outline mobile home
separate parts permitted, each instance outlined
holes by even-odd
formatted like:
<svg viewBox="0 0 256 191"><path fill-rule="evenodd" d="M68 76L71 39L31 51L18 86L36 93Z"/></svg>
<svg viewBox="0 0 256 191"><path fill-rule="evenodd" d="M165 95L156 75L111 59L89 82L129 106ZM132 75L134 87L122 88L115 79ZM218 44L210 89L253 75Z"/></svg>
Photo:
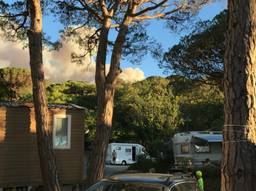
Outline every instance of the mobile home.
<svg viewBox="0 0 256 191"><path fill-rule="evenodd" d="M191 161L193 165L197 166L201 166L206 160L210 161L213 163L220 163L222 158L222 147L223 135L219 132L191 131L189 132L179 133L175 134L172 140L173 144L173 149L174 157L176 164L181 164L182 161L189 160Z"/></svg>
<svg viewBox="0 0 256 191"><path fill-rule="evenodd" d="M0 188L17 186L42 185L42 181L37 146L37 142L35 122L35 116L33 104L4 103L0 103L0 174ZM60 181L63 184L76 184L82 182L83 179L84 135L83 131L84 127L84 117L85 113L83 108L73 105L63 105L49 104L49 123L51 128L53 128L53 144Z"/></svg>
<svg viewBox="0 0 256 191"><path fill-rule="evenodd" d="M123 165L136 163L137 157L139 155L145 154L145 149L142 145L134 143L110 143L108 146L107 150L106 161L107 164L121 164ZM116 158L116 159L114 162L112 155L113 157L113 152L115 152Z"/></svg>

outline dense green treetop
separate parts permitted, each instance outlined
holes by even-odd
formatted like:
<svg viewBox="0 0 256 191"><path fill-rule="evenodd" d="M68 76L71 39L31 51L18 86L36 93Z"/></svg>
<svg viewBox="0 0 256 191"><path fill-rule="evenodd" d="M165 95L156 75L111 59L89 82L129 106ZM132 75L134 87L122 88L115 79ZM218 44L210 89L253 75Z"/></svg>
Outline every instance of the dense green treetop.
<svg viewBox="0 0 256 191"><path fill-rule="evenodd" d="M124 87L118 91L115 110L114 121L114 129L113 138L128 139L132 139L139 140L145 145L149 145L154 139L168 137L180 123L179 115L180 116L178 103L175 96L173 95L172 90L168 87L169 81L166 79L159 77L151 77L143 81L138 82L129 86ZM115 123L119 123L117 126Z"/></svg>
<svg viewBox="0 0 256 191"><path fill-rule="evenodd" d="M31 95L32 91L32 84L30 75L30 71L28 69L12 68L9 67L5 68L0 68L0 100L3 101L16 101L22 99L28 95Z"/></svg>
<svg viewBox="0 0 256 191"><path fill-rule="evenodd" d="M120 81L116 94L116 99L114 112L113 131L112 141L132 141L136 142L140 141L149 146L162 143L166 140L170 138L172 134L178 131L201 130L221 130L223 121L223 92L216 86L198 82L181 76L171 76L167 78L155 77L151 77L139 82L132 84L127 84ZM95 137L96 119L96 89L94 84L90 84L83 82L67 81L69 82L53 83L48 82L47 91L48 99L50 103L71 103L86 107L87 109L85 120L85 132L89 130L86 140L91 140ZM29 70L14 68L4 68L0 70L0 101L31 101L31 82Z"/></svg>
<svg viewBox="0 0 256 191"><path fill-rule="evenodd" d="M160 66L166 69L167 72L173 72L179 75L185 76L186 78L195 79L203 81L208 81L208 83L214 83L222 87L223 71L224 49L225 37L225 33L227 25L227 12L223 11L218 15L211 21L202 21L196 24L196 29L192 31L189 35L183 37L179 43L168 50L164 55L162 62Z"/></svg>
<svg viewBox="0 0 256 191"><path fill-rule="evenodd" d="M173 76L169 78L170 82L170 86L173 90L173 91L179 102L180 110L183 124L179 126L178 131L204 130L222 130L223 126L224 118L223 108L224 94L219 86L207 83L203 83L189 79L179 76Z"/></svg>

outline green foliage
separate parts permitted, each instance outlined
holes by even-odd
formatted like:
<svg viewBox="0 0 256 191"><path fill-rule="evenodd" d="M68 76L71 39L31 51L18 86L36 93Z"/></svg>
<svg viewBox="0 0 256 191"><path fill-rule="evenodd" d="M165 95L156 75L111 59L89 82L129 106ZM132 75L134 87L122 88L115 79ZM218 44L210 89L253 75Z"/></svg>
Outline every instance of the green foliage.
<svg viewBox="0 0 256 191"><path fill-rule="evenodd" d="M115 115L114 122L118 123L118 125L114 125L113 130L113 139L132 140L140 140L143 145L148 146L152 145L154 140L159 138L164 139L170 136L174 129L176 127L181 123L178 103L176 98L173 94L171 89L168 87L169 81L166 79L158 77L152 77L142 81L122 88L118 91L115 110Z"/></svg>
<svg viewBox="0 0 256 191"><path fill-rule="evenodd" d="M61 83L55 83L48 86L47 89L48 100L49 102L60 103L74 103L85 107L89 109L95 109L96 105L95 92L96 94L95 85L89 84L84 82L80 82L68 81L67 82Z"/></svg>
<svg viewBox="0 0 256 191"><path fill-rule="evenodd" d="M156 165L156 163L152 160L148 158L144 155L139 155L137 159L137 162L131 165L130 165L128 169L131 170L135 170L141 172L148 172L151 170L149 169L154 169L154 168Z"/></svg>
<svg viewBox="0 0 256 191"><path fill-rule="evenodd" d="M112 140L119 141L132 141L142 143L153 156L158 156L161 152L165 155L165 150L162 145L171 137L173 133L178 131L201 130L221 130L223 122L223 92L216 86L199 83L179 76L172 76L167 79L159 77L152 77L140 82L133 84L129 84L121 83L116 93L116 101L114 113ZM71 103L83 106L87 108L85 123L85 132L89 130L86 139L91 140L94 138L96 129L96 94L95 85L82 82L67 81L67 82L50 84L47 88L48 101L51 103ZM31 90L32 88L29 70L14 68L4 68L0 70L0 101L32 101L32 96Z"/></svg>
<svg viewBox="0 0 256 191"><path fill-rule="evenodd" d="M196 29L191 33L187 36L183 37L179 43L168 50L164 55L161 65L161 67L165 68L167 72L169 71L176 74L184 76L191 79L195 79L203 81L207 78L209 82L222 86L223 70L224 51L225 33L227 25L227 11L223 11L218 15L211 21L203 21L196 24Z"/></svg>
<svg viewBox="0 0 256 191"><path fill-rule="evenodd" d="M224 95L222 91L219 87L214 85L210 85L206 83L202 83L190 80L183 77L175 76L171 76L173 77L169 77L170 81L170 85L173 89L174 94L178 97L181 115L183 120L183 124L179 127L179 131L204 130L222 130L224 120L223 105Z"/></svg>
<svg viewBox="0 0 256 191"><path fill-rule="evenodd" d="M32 84L30 75L30 71L26 69L15 68L11 68L7 67L8 68L1 68L0 71L0 100L3 101L17 101L22 99L24 95L31 95L32 91Z"/></svg>
<svg viewBox="0 0 256 191"><path fill-rule="evenodd" d="M148 156L143 155L139 155L137 159L137 162L129 166L129 170L135 170L139 172L149 172L164 173L168 173L170 168L171 163L170 162L168 159L169 158L156 158L152 159L147 157Z"/></svg>

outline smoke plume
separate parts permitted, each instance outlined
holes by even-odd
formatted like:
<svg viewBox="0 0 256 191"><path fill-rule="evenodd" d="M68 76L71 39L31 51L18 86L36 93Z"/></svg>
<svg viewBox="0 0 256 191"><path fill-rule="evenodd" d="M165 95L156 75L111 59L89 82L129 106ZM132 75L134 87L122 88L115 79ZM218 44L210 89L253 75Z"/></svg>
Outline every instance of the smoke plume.
<svg viewBox="0 0 256 191"><path fill-rule="evenodd" d="M73 39L69 38L61 38L62 45L60 49L56 50L48 50L46 47L43 52L44 66L46 79L48 79L53 82L61 82L70 80L79 81L84 81L94 83L95 73L95 64L89 55L82 60L82 64L78 64L71 61L71 54L73 53L82 54L83 52L80 47ZM23 44L20 42L9 42L0 37L0 68L7 67L12 67L29 68L29 58L28 49L23 47ZM138 68L124 68L123 72L120 76L121 79L128 82L133 82L138 81L144 79L144 75L143 71ZM106 67L109 68L109 66Z"/></svg>

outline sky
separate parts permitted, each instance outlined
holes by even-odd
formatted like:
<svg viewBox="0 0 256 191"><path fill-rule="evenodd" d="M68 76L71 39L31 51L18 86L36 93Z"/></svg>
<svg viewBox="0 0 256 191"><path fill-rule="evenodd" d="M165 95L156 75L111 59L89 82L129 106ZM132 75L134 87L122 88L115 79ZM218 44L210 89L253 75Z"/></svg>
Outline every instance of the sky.
<svg viewBox="0 0 256 191"><path fill-rule="evenodd" d="M185 35L189 33L189 30L183 31L179 33L173 32L165 28L163 24L158 22L151 24L149 31L150 36L157 38L158 41L162 44L164 51L166 51L174 45L179 43L180 38ZM210 20L220 12L226 8L227 7L226 0L221 0L219 1L214 2L216 3L211 3L202 9L199 13L197 17L201 20ZM158 61L153 59L149 56L147 56L143 63L139 68L143 70L146 77L154 75L165 76L167 75L163 74L163 69L158 68ZM127 62L124 66L129 65Z"/></svg>
<svg viewBox="0 0 256 191"><path fill-rule="evenodd" d="M71 63L71 59L70 54L74 51L80 52L80 48L71 40L73 39L68 40L60 39L63 44L63 48L58 51L54 51L44 50L44 61L46 77L51 80L56 82L70 80L82 80L94 83L94 76L95 66L88 57L84 60L86 64L78 66L74 63ZM167 76L163 72L163 70L158 67L158 61L153 59L150 55L147 55L142 61L140 65L130 63L122 59L121 66L123 73L121 77L123 80L131 82L144 79L145 77L154 76ZM29 67L28 51L22 47L21 42L7 42L0 38L1 47L0 48L0 68L9 66L22 67ZM179 33L171 31L165 27L163 23L158 21L152 21L148 28L148 34L162 44L164 51L166 51L175 44L177 44L182 36L189 33L189 30L182 31ZM198 19L205 20L211 19L222 10L226 8L226 0L217 0L209 4L201 10L197 16ZM49 16L43 18L43 31L54 41L59 39L59 30L63 29L63 26L55 19ZM9 54L9 49L12 49L12 55Z"/></svg>

